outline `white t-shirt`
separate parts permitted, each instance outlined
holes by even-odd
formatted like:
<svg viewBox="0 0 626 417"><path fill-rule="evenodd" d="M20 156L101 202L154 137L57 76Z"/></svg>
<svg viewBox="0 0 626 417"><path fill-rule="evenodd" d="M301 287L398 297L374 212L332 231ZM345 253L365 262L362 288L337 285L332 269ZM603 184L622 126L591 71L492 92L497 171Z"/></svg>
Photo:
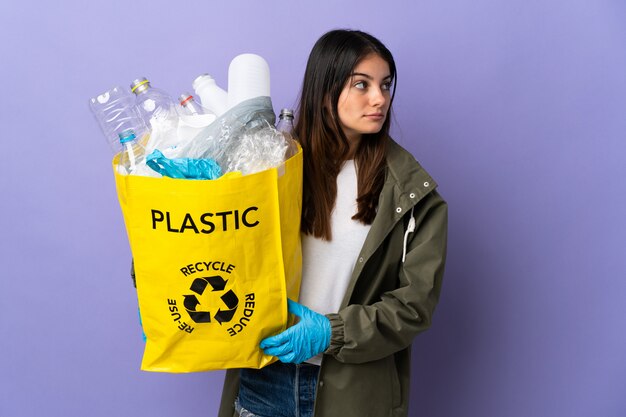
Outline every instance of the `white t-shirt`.
<svg viewBox="0 0 626 417"><path fill-rule="evenodd" d="M350 218L357 212L357 181L355 164L353 160L347 160L343 166L337 177L337 196L335 206L331 216L332 241L327 241L307 235L302 234L303 266L299 302L319 314L337 313L344 297L351 275L364 242L369 231L370 227ZM321 364L321 354L306 362Z"/></svg>

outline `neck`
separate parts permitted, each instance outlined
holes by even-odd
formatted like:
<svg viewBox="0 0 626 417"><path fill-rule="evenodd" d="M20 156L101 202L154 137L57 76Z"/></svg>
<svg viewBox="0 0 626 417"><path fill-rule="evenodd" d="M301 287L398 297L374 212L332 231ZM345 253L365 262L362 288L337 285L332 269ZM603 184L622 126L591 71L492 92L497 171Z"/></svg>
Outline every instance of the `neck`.
<svg viewBox="0 0 626 417"><path fill-rule="evenodd" d="M355 136L347 136L349 146L349 150L346 159L354 159L359 144L361 139L361 135L357 135Z"/></svg>

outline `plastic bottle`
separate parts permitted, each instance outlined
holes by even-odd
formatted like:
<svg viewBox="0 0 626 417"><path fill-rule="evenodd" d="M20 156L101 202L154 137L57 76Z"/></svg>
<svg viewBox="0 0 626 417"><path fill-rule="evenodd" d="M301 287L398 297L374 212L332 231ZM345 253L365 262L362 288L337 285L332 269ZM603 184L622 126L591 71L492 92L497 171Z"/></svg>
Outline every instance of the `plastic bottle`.
<svg viewBox="0 0 626 417"><path fill-rule="evenodd" d="M292 109L283 108L279 115L279 120L275 128L279 131L288 133L293 135L294 128L293 121L294 117Z"/></svg>
<svg viewBox="0 0 626 417"><path fill-rule="evenodd" d="M143 137L149 130L135 104L135 97L127 90L119 86L116 86L111 89L95 97L90 99L90 108L96 119L104 135L112 150L116 153L122 149L118 134L128 129L132 129L138 137Z"/></svg>
<svg viewBox="0 0 626 417"><path fill-rule="evenodd" d="M295 140L293 120L294 119L293 110L285 108L281 110L276 128L278 131L282 132L285 137L287 144L287 149L285 155L285 159L288 159L297 153L298 148Z"/></svg>
<svg viewBox="0 0 626 417"><path fill-rule="evenodd" d="M218 117L220 116L228 110L228 93L217 85L213 77L208 74L202 74L193 81L192 86L196 94L200 99L202 106L206 108Z"/></svg>
<svg viewBox="0 0 626 417"><path fill-rule="evenodd" d="M196 115L205 114L206 110L194 99L193 95L188 93L184 93L179 96L179 103L185 114L190 115Z"/></svg>
<svg viewBox="0 0 626 417"><path fill-rule="evenodd" d="M177 141L179 146L183 146L190 143L196 136L199 133L216 119L216 115L199 104L190 93L184 93L179 96L180 110L176 133ZM169 156L180 157L177 150L168 150L166 149L162 151Z"/></svg>
<svg viewBox="0 0 626 417"><path fill-rule="evenodd" d="M122 149L118 165L118 169L121 174L137 174L137 171L140 164L145 161L146 151L142 144L138 140L133 129L128 129L118 134L120 144L122 145Z"/></svg>
<svg viewBox="0 0 626 417"><path fill-rule="evenodd" d="M229 65L228 78L228 107L229 109L246 100L261 96L270 96L270 71L268 63L261 56L254 54L243 54L234 58Z"/></svg>
<svg viewBox="0 0 626 417"><path fill-rule="evenodd" d="M130 87L132 92L136 95L136 105L143 118L147 126L152 126L155 118L160 120L168 118L170 113L175 107L174 101L166 92L152 87L149 81L145 77L137 79L132 82Z"/></svg>

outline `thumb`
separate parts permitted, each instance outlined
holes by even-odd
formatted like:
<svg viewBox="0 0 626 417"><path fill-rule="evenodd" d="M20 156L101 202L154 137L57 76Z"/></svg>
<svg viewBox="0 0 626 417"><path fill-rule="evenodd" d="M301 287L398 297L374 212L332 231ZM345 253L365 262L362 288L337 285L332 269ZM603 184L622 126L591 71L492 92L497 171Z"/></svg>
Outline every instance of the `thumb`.
<svg viewBox="0 0 626 417"><path fill-rule="evenodd" d="M305 307L298 303L290 299L288 299L288 312L293 314L299 317L302 317L305 312Z"/></svg>

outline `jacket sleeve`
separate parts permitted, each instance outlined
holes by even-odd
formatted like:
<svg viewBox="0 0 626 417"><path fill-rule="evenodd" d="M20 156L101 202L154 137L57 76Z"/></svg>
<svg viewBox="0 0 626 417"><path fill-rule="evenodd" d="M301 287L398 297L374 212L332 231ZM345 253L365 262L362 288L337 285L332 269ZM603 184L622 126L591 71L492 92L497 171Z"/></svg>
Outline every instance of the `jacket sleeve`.
<svg viewBox="0 0 626 417"><path fill-rule="evenodd" d="M332 329L330 346L325 353L334 356L338 361L346 363L361 363L381 359L409 346L415 336L430 326L433 313L439 298L445 263L447 240L447 203L435 192L425 198L428 202L423 210L415 210L416 228L408 247L405 261L399 268L398 288L381 294L381 300L371 305L352 304L335 314L328 314Z"/></svg>

